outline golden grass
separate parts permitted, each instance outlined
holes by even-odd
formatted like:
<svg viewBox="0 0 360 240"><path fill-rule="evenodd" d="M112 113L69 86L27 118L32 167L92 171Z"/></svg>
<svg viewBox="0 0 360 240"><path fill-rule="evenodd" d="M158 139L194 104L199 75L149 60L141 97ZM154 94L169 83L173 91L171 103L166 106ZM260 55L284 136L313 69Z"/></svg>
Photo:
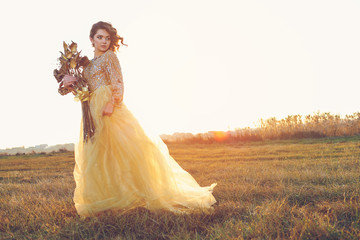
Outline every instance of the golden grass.
<svg viewBox="0 0 360 240"><path fill-rule="evenodd" d="M178 215L168 212L150 212L145 209L137 209L121 216L110 212L100 217L82 218L77 215L72 200L75 183L73 179L74 157L73 152L69 152L46 155L0 156L0 239L360 239L360 136L351 138L313 139L224 144L168 144L170 153L203 187L215 182L219 183L213 194L218 201L212 214L196 213L186 216Z"/></svg>

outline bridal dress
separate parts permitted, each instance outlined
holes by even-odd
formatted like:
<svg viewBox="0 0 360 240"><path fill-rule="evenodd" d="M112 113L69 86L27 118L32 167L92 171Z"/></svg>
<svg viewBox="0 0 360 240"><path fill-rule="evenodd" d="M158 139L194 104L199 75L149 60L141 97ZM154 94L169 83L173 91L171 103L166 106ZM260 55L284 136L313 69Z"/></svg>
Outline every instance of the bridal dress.
<svg viewBox="0 0 360 240"><path fill-rule="evenodd" d="M205 187L201 187L192 176L179 165L170 155L166 145L159 136L155 137L146 133L137 120L123 102L123 93L124 87L120 64L116 55L113 51L109 50L98 57L91 60L89 64L84 70L84 76L88 81L91 94L89 102L91 112L96 129L94 136L86 142L83 139L82 120L79 142L75 144L75 167L73 173L76 185L73 199L77 213L81 216L93 216L97 213L107 210L115 210L120 213L139 207L143 207L151 210L164 209L179 213L188 213L195 209L208 211L213 210L212 206L216 201L212 194L215 183ZM102 110L108 101L113 101L114 109L111 116L102 116Z"/></svg>

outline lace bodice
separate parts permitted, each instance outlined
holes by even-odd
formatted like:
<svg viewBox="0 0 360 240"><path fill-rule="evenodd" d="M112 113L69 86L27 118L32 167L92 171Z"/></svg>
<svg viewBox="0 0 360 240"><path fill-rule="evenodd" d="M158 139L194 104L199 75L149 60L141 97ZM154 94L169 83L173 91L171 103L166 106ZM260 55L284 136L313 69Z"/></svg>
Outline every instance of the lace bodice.
<svg viewBox="0 0 360 240"><path fill-rule="evenodd" d="M112 96L111 100L114 105L118 105L122 102L123 98L124 89L123 78L119 61L116 55L112 50L108 50L103 54L91 60L87 67L84 70L84 76L88 81L90 93L94 91L99 87L103 85L111 85L112 89Z"/></svg>

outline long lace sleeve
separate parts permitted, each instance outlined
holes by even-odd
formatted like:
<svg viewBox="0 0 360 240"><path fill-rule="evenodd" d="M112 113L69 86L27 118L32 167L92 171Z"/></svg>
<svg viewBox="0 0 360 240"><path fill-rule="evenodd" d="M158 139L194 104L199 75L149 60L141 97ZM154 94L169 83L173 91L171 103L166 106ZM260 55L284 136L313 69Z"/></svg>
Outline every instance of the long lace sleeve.
<svg viewBox="0 0 360 240"><path fill-rule="evenodd" d="M116 55L113 51L110 50L106 59L106 71L108 74L112 88L112 95L111 102L115 105L119 104L121 103L123 99L124 89L123 78L119 61Z"/></svg>

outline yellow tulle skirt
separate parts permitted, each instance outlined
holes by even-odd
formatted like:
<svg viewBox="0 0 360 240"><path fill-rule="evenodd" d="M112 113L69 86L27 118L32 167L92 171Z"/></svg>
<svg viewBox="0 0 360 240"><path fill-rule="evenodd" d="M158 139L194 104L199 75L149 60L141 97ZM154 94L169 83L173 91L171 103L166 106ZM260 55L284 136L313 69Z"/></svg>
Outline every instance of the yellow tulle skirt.
<svg viewBox="0 0 360 240"><path fill-rule="evenodd" d="M140 125L136 119L123 102L115 107L111 116L102 116L102 109L111 97L111 89L109 85L99 87L93 92L90 99L90 108L96 128L96 132L91 141L83 142L82 121L79 142L75 144L75 167L73 172L76 185L73 200L77 211L80 216L92 216L97 213L109 210L115 210L120 213L139 207L144 207L150 210L163 209L178 213L188 213L196 210L213 211L212 206L216 201L212 194L213 189L217 183L210 184L212 186L201 187L192 176L181 167L170 155L167 147L160 137L149 136Z"/></svg>

